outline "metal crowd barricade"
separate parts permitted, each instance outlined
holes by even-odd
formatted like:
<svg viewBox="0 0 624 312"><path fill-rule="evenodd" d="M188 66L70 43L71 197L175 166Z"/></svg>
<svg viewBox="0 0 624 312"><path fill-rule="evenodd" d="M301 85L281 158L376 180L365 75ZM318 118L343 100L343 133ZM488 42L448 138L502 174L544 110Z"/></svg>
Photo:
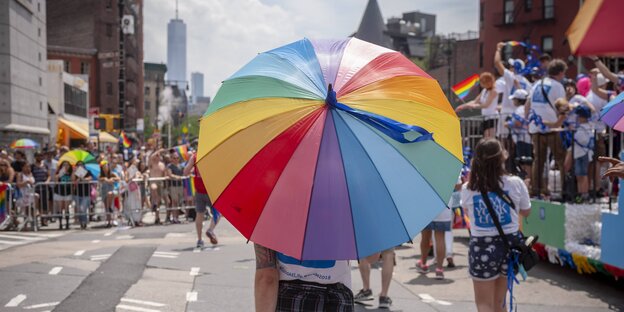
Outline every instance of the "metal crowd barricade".
<svg viewBox="0 0 624 312"><path fill-rule="evenodd" d="M14 184L8 183L0 183L0 230L16 229L16 230L20 231L24 228L22 226L28 225L29 222L32 228L36 229L36 224L32 224L34 217L29 218L29 216L33 216L34 214L32 207L25 207L25 209L21 209L17 206L15 197L17 190Z"/></svg>

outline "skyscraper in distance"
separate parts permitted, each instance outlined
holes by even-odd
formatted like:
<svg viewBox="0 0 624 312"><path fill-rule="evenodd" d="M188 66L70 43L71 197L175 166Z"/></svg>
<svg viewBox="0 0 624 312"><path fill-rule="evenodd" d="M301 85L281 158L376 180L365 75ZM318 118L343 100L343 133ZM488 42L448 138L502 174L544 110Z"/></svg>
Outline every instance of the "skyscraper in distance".
<svg viewBox="0 0 624 312"><path fill-rule="evenodd" d="M177 0L176 2L176 10L175 19L171 19L168 25L167 62L167 80L172 84L176 84L181 89L186 88L186 83L187 79L186 72L186 60L187 56L186 51L186 25L183 20L178 18Z"/></svg>
<svg viewBox="0 0 624 312"><path fill-rule="evenodd" d="M199 72L192 72L191 75L191 104L195 105L197 102L197 98L199 97L203 97L204 95L204 77L203 73Z"/></svg>

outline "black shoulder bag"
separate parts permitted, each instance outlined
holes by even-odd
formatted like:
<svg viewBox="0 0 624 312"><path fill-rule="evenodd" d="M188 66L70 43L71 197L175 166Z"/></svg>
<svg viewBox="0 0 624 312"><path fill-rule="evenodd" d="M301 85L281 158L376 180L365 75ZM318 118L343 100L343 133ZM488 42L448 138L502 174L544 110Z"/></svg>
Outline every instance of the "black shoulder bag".
<svg viewBox="0 0 624 312"><path fill-rule="evenodd" d="M538 236L531 236L527 238L520 232L522 237L520 244L511 244L504 232L500 223L498 216L494 210L491 202L486 192L481 192L482 197L486 205L488 211L497 229L502 240L509 251L518 253L519 263L524 267L525 271L529 271L533 267L539 262L539 257L532 247L534 243L538 241ZM496 191L498 196L515 210L515 205L509 196L501 191ZM514 273L518 272L518 266L514 266Z"/></svg>

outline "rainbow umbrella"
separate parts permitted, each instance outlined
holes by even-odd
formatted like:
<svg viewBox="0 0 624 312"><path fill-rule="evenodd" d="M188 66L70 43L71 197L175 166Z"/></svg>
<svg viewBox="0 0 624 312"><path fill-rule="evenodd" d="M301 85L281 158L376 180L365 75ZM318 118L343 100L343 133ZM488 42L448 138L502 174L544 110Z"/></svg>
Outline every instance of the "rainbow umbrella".
<svg viewBox="0 0 624 312"><path fill-rule="evenodd" d="M201 119L197 165L209 194L218 210L248 239L289 256L303 260L328 260L357 259L409 241L445 208L462 166L462 152L459 121L436 81L399 53L355 38L343 40L301 40L259 55L223 83L206 113Z"/></svg>
<svg viewBox="0 0 624 312"><path fill-rule="evenodd" d="M621 15L624 10L624 1L620 0L586 0L579 11L566 33L571 50L573 54L578 55L624 56L624 40L621 39L624 34L624 25L621 21Z"/></svg>
<svg viewBox="0 0 624 312"><path fill-rule="evenodd" d="M60 164L64 161L68 161L72 166L75 166L77 162L81 161L85 164L85 168L90 172L94 179L98 179L100 172L100 167L96 159L93 155L86 151L82 150L72 150L62 155L57 162Z"/></svg>
<svg viewBox="0 0 624 312"><path fill-rule="evenodd" d="M600 113L600 119L608 125L613 128L624 133L624 91L618 95L618 96L603 107Z"/></svg>
<svg viewBox="0 0 624 312"><path fill-rule="evenodd" d="M10 148L17 149L34 149L38 147L39 145L38 143L30 139L25 138L23 139L19 139L15 141L10 144Z"/></svg>

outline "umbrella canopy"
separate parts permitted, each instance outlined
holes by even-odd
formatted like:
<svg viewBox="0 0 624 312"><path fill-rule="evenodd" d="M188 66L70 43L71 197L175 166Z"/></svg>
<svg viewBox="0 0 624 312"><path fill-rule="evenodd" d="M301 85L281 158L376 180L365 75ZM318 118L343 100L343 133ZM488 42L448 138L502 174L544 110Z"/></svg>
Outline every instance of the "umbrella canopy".
<svg viewBox="0 0 624 312"><path fill-rule="evenodd" d="M15 141L10 144L10 148L17 149L34 149L38 147L39 145L38 143L30 139L25 138L23 139L19 139Z"/></svg>
<svg viewBox="0 0 624 312"><path fill-rule="evenodd" d="M615 129L624 133L624 92L621 92L616 98L611 101L602 109L600 113L600 117L606 124Z"/></svg>
<svg viewBox="0 0 624 312"><path fill-rule="evenodd" d="M566 33L571 50L573 54L578 55L624 56L624 40L620 39L624 36L624 23L621 22L621 15L624 10L624 1L618 0L586 0L568 29Z"/></svg>
<svg viewBox="0 0 624 312"><path fill-rule="evenodd" d="M326 260L357 259L408 241L445 208L462 166L462 153L459 121L436 81L399 53L355 38L343 40L301 40L259 55L224 82L201 121L197 165L209 194L218 210L248 239L295 258L305 260Z"/></svg>
<svg viewBox="0 0 624 312"><path fill-rule="evenodd" d="M72 150L62 155L57 162L60 164L64 161L68 161L72 166L75 166L77 162L81 161L85 164L85 168L90 172L94 179L98 178L100 174L100 167L96 159L93 155L86 151L82 150Z"/></svg>

